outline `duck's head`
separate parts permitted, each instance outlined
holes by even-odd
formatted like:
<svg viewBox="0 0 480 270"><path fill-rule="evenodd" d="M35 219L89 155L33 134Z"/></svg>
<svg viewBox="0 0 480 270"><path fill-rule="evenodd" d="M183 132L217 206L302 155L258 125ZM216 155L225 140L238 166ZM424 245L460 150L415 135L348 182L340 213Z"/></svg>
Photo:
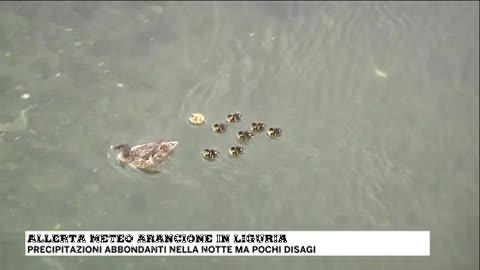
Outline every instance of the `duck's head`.
<svg viewBox="0 0 480 270"><path fill-rule="evenodd" d="M240 140L244 140L245 138L245 132L243 131L239 131L237 134L237 139Z"/></svg>
<svg viewBox="0 0 480 270"><path fill-rule="evenodd" d="M114 150L121 150L121 155L124 157L128 157L130 154L131 147L127 144L125 143L120 144L115 146L110 147Z"/></svg>

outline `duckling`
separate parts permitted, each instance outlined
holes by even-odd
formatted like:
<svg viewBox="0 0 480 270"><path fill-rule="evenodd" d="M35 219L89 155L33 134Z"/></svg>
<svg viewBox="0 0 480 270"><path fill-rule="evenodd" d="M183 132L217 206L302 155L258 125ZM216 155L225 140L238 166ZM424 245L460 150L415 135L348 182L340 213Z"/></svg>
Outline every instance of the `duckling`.
<svg viewBox="0 0 480 270"><path fill-rule="evenodd" d="M212 126L213 131L217 133L224 133L226 131L227 125L223 123L217 123Z"/></svg>
<svg viewBox="0 0 480 270"><path fill-rule="evenodd" d="M264 123L258 122L253 122L250 126L251 130L255 132L261 132L265 130L266 125Z"/></svg>
<svg viewBox="0 0 480 270"><path fill-rule="evenodd" d="M217 150L213 149L205 149L202 154L204 158L211 161L212 160L216 159L218 157L219 153Z"/></svg>
<svg viewBox="0 0 480 270"><path fill-rule="evenodd" d="M239 141L241 142L245 142L253 138L254 137L253 133L252 133L248 131L239 131L236 136Z"/></svg>
<svg viewBox="0 0 480 270"><path fill-rule="evenodd" d="M232 113L227 116L227 121L231 123L236 123L240 122L243 117L240 113L236 112L237 113Z"/></svg>
<svg viewBox="0 0 480 270"><path fill-rule="evenodd" d="M279 128L269 128L267 132L267 134L270 138L274 139L272 138L277 138L281 136L283 132L283 130Z"/></svg>
<svg viewBox="0 0 480 270"><path fill-rule="evenodd" d="M116 146L110 147L115 150L121 150L117 157L121 164L127 164L136 169L145 170L151 170L162 162L170 153L174 149L178 143L178 141L165 141L161 140L157 142L149 143L138 145L131 147L127 144L123 143Z"/></svg>
<svg viewBox="0 0 480 270"><path fill-rule="evenodd" d="M194 125L202 125L206 120L204 115L200 113L194 113L189 116L189 122Z"/></svg>
<svg viewBox="0 0 480 270"><path fill-rule="evenodd" d="M239 155L243 154L244 148L240 146L232 146L231 148L230 146L229 152L231 156L236 157L241 156Z"/></svg>

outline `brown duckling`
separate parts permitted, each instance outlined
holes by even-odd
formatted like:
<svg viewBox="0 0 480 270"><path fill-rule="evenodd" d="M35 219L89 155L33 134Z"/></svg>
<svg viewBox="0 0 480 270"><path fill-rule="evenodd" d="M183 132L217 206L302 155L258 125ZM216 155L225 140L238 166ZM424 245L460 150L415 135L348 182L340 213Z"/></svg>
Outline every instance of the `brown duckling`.
<svg viewBox="0 0 480 270"><path fill-rule="evenodd" d="M232 123L236 123L240 122L243 117L240 113L236 112L237 113L232 113L228 115L226 119L227 119L228 122Z"/></svg>
<svg viewBox="0 0 480 270"><path fill-rule="evenodd" d="M240 146L232 146L231 148L230 146L229 152L231 156L236 157L240 156L244 152L244 148Z"/></svg>
<svg viewBox="0 0 480 270"><path fill-rule="evenodd" d="M237 134L237 139L241 142L245 142L253 138L254 136L254 134L248 131L239 131Z"/></svg>
<svg viewBox="0 0 480 270"><path fill-rule="evenodd" d="M227 125L223 123L217 123L212 126L212 130L217 133L221 133L220 134L225 132L227 128Z"/></svg>
<svg viewBox="0 0 480 270"><path fill-rule="evenodd" d="M202 154L204 158L211 161L212 160L216 159L218 157L219 153L218 151L212 148L213 149L205 149Z"/></svg>
<svg viewBox="0 0 480 270"><path fill-rule="evenodd" d="M261 132L265 130L266 125L264 123L258 122L254 122L250 125L250 129L255 132Z"/></svg>
<svg viewBox="0 0 480 270"><path fill-rule="evenodd" d="M274 139L272 138L277 138L281 136L283 132L283 130L279 128L269 128L267 132L267 134L270 138Z"/></svg>

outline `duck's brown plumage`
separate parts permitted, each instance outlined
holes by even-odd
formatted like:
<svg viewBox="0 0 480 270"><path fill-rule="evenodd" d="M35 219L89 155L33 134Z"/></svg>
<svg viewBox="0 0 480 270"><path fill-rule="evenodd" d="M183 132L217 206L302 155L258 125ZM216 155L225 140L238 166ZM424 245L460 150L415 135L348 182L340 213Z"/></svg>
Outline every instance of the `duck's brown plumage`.
<svg viewBox="0 0 480 270"><path fill-rule="evenodd" d="M177 141L162 141L138 145L131 147L126 144L121 144L112 148L117 150L121 150L117 157L120 162L127 164L134 168L138 169L147 170L151 169L161 163L170 153L174 149L178 143Z"/></svg>

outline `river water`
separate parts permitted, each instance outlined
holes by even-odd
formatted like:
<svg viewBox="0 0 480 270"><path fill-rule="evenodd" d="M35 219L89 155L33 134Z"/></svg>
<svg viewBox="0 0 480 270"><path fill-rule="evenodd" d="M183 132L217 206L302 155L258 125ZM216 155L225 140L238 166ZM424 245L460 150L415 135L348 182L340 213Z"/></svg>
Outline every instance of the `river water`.
<svg viewBox="0 0 480 270"><path fill-rule="evenodd" d="M479 235L479 2L233 2L1 2L0 7L0 129L0 269L407 269L478 269ZM431 257L425 257L140 257L24 257L24 230L431 230ZM173 154L162 163L159 174L149 175L119 166L109 145L125 142L136 144L164 138L180 141ZM285 130L280 140L271 140L262 133L245 146L245 154L239 159L228 158L227 149L235 144L234 133L257 119ZM210 125L237 110L245 117L221 136L210 131ZM202 112L209 122L201 127L188 124L187 117L194 112ZM220 151L219 159L210 163L201 158L202 149L211 147Z"/></svg>

